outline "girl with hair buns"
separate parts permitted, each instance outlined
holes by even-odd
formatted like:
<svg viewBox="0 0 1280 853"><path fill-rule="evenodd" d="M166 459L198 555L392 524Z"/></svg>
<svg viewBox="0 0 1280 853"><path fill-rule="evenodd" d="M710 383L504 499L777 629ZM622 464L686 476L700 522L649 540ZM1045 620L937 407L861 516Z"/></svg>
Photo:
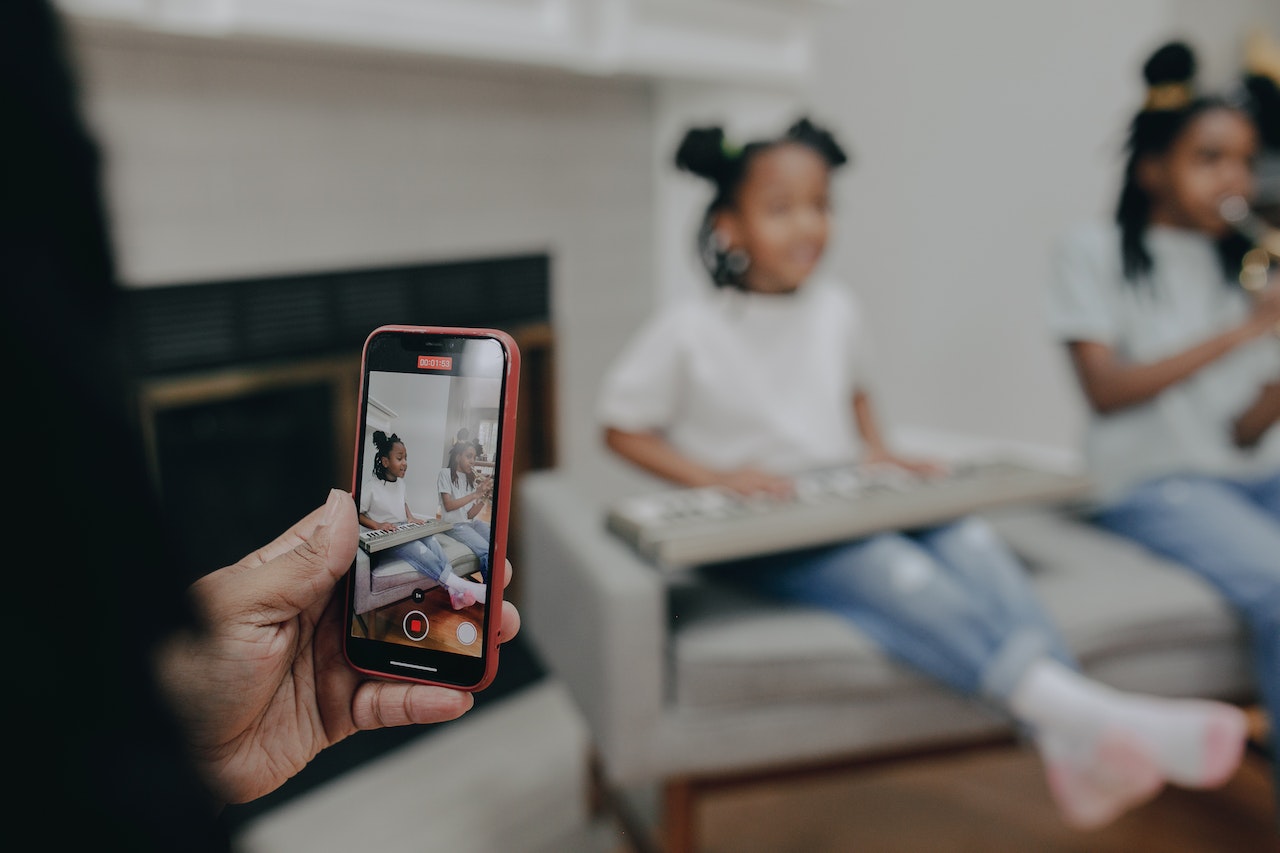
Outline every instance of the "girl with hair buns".
<svg viewBox="0 0 1280 853"><path fill-rule="evenodd" d="M933 463L901 458L889 448L879 429L872 400L865 315L848 287L818 272L830 227L830 178L848 159L831 134L804 119L776 137L732 146L718 127L689 130L676 155L677 166L709 181L714 191L698 234L699 253L716 288L661 311L636 335L607 374L598 409L607 445L627 461L681 486L722 486L743 494L787 495L793 490L792 472L859 461L929 474L940 471ZM892 655L962 694L983 698L1007 714L1033 739L1045 761L1049 788L1066 822L1082 828L1103 826L1171 781L1188 786L1216 785L1232 775L1243 753L1244 721L1240 710L1217 702L1160 699L1119 692L1083 677L1013 554L984 522L970 518L930 529L884 533L841 544L708 567L708 576L783 600L828 609L853 622Z"/></svg>
<svg viewBox="0 0 1280 853"><path fill-rule="evenodd" d="M407 523L422 523L427 520L413 515L408 503L404 479L408 466L407 445L395 434L388 435L380 430L372 433L376 452L373 465L373 477L362 491L358 517L361 525L372 530L394 530ZM436 582L448 592L452 609L458 610L486 600L485 585L456 575L445 552L433 535L388 548L384 553L406 561L420 573Z"/></svg>
<svg viewBox="0 0 1280 853"><path fill-rule="evenodd" d="M459 437L449 450L447 464L438 472L437 483L442 511L441 520L451 522L453 527L444 534L464 544L476 554L479 561L481 575L487 582L489 566L489 548L491 529L487 520L483 517L492 499L492 478L474 470L479 448L476 443L464 437L465 430L459 430Z"/></svg>
<svg viewBox="0 0 1280 853"><path fill-rule="evenodd" d="M1280 288L1274 270L1261 290L1250 294L1241 285L1242 259L1251 245L1235 233L1218 210L1227 197L1251 197L1259 141L1246 104L1193 91L1195 57L1188 46L1174 41L1156 50L1143 68L1151 96L1130 123L1125 169L1114 222L1083 225L1066 236L1057 251L1049 296L1051 331L1066 347L1090 412L1084 450L1099 485L1095 522L1185 566L1217 589L1249 625L1258 686L1271 718L1272 742L1280 725L1280 427Z"/></svg>

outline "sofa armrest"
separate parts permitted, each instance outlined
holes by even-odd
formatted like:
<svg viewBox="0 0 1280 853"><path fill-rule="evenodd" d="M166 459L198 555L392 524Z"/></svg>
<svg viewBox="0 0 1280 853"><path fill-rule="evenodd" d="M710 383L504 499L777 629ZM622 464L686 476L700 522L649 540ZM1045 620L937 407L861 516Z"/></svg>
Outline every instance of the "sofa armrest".
<svg viewBox="0 0 1280 853"><path fill-rule="evenodd" d="M562 473L554 470L529 473L519 481L520 557L522 628L553 673L567 686L586 718L609 774L624 778L631 767L642 766L661 714L666 691L664 671L669 633L666 580L605 529L605 509Z"/></svg>

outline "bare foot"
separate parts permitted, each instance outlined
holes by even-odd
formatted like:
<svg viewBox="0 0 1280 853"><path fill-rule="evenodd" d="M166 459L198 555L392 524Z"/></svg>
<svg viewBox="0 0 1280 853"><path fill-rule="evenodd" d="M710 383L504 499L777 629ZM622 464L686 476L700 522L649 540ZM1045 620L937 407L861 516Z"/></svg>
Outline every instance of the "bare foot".
<svg viewBox="0 0 1280 853"><path fill-rule="evenodd" d="M476 603L476 597L469 590L459 589L449 587L450 604L454 610L461 610Z"/></svg>

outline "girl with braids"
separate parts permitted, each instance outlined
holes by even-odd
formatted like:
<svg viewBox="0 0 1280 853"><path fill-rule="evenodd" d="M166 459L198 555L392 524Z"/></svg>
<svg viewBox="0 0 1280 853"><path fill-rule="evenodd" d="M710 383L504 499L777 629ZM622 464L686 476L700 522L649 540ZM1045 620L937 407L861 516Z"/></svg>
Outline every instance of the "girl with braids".
<svg viewBox="0 0 1280 853"><path fill-rule="evenodd" d="M373 466L374 476L362 491L358 517L361 525L373 530L393 530L406 523L421 523L427 520L413 515L407 501L404 477L407 471L407 448L397 434L388 435L380 430L372 433L376 451ZM433 535L386 549L387 554L406 561L422 574L435 581L448 592L453 609L461 609L476 603L485 603L485 585L454 575L449 559Z"/></svg>
<svg viewBox="0 0 1280 853"><path fill-rule="evenodd" d="M491 479L475 474L474 464L478 454L476 443L467 439L458 439L449 450L448 465L440 470L437 482L443 512L441 518L454 526L444 534L462 543L472 550L479 558L482 577L488 579L489 546L491 529L487 521L479 517L491 498Z"/></svg>
<svg viewBox="0 0 1280 853"><path fill-rule="evenodd" d="M830 133L802 119L778 137L733 147L719 128L690 129L676 153L676 166L708 180L715 190L697 240L715 289L660 312L632 340L607 374L598 408L608 447L640 468L684 487L719 485L743 494L791 495L791 472L858 461L928 473L938 470L933 464L901 458L888 447L877 424L869 385L865 316L849 289L816 272L826 246L830 222L829 181L847 157ZM1216 786L1234 773L1243 752L1245 724L1240 710L1218 702L1160 699L1115 691L1081 675L1064 641L1037 599L1017 559L983 521L971 518L925 530L882 533L851 542L707 567L708 576L777 598L830 610L849 620L896 658L963 694L987 699L1033 738L1045 761L1049 788L1066 821L1077 827L1100 827L1156 793L1166 781L1189 786Z"/></svg>
<svg viewBox="0 0 1280 853"><path fill-rule="evenodd" d="M1056 258L1050 296L1050 326L1065 345L1090 412L1084 452L1099 484L1095 522L1181 564L1213 585L1238 611L1250 629L1259 688L1271 718L1272 742L1280 728L1280 427L1280 287L1274 273L1264 291L1251 296L1238 283L1246 243L1231 230L1218 211L1223 198L1252 194L1258 138L1245 104L1193 92L1194 55L1185 44L1173 42L1157 50L1143 67L1151 96L1129 125L1127 161L1114 223L1085 225L1064 238Z"/></svg>

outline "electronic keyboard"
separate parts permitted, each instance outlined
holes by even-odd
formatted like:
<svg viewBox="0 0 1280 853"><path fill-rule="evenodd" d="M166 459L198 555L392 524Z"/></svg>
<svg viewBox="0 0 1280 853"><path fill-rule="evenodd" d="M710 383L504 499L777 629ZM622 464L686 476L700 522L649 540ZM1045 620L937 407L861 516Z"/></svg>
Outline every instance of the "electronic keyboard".
<svg viewBox="0 0 1280 853"><path fill-rule="evenodd" d="M1004 458L955 463L945 475L921 478L902 469L876 469L848 466L803 473L795 477L793 498L744 497L718 487L667 490L623 499L607 511L607 528L635 548L639 554L662 569L676 569L847 541L881 531L919 529L951 521L975 512L1020 504L1068 503L1086 498L1093 483L1084 475Z"/></svg>
<svg viewBox="0 0 1280 853"><path fill-rule="evenodd" d="M361 549L370 554L395 546L450 530L454 524L436 519L429 519L421 523L405 523L392 530L361 530L359 544Z"/></svg>

